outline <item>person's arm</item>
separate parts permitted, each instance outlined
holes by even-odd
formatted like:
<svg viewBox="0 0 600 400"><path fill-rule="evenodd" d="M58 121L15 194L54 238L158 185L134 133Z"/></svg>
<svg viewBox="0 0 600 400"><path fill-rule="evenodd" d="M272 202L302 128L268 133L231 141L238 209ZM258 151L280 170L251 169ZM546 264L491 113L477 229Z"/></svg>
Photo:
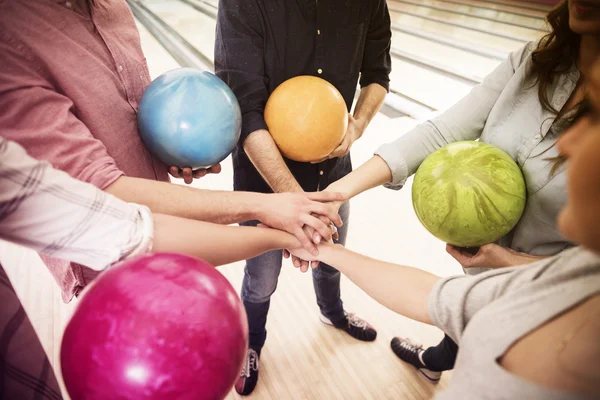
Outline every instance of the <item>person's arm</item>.
<svg viewBox="0 0 600 400"><path fill-rule="evenodd" d="M365 168L360 167L345 177L335 185L331 185L331 190L340 190L351 193L351 197L380 184L384 184L393 189L400 189L408 177L414 174L424 159L430 154L447 144L462 140L476 140L480 135L490 112L507 83L530 52L535 44L531 43L514 52L485 78L483 82L472 89L470 93L438 117L419 125L393 142L381 146L376 152L374 157L365 164ZM387 164L387 168L382 167L381 160ZM391 180L389 175L391 171Z"/></svg>
<svg viewBox="0 0 600 400"><path fill-rule="evenodd" d="M264 179L275 192L300 192L302 189L287 166L268 130L264 117L264 108L269 96L267 85L268 78L264 68L264 55L261 19L257 11L255 2L232 0L219 0L215 47L215 73L232 89L238 100L242 114L242 127L240 141L247 156Z"/></svg>
<svg viewBox="0 0 600 400"><path fill-rule="evenodd" d="M327 264L337 269L351 280L371 297L386 307L395 312L417 321L432 324L428 314L428 297L436 283L440 278L422 270L381 261L350 251L342 246L329 243L322 243L319 247L319 253L318 260ZM316 259L304 251L295 249L291 252L308 261Z"/></svg>
<svg viewBox="0 0 600 400"><path fill-rule="evenodd" d="M466 269L471 268L503 268L516 266L527 265L551 257L549 256L542 256L529 254L521 252L492 243L476 248L465 249L446 244L446 251L461 264L462 268Z"/></svg>
<svg viewBox="0 0 600 400"><path fill-rule="evenodd" d="M354 142L361 138L373 117L376 115L384 101L387 91L385 88L376 83L373 83L361 89L361 90L353 116L349 116L348 127L342 143L331 152L328 156L329 159L342 157L349 153Z"/></svg>
<svg viewBox="0 0 600 400"><path fill-rule="evenodd" d="M36 62L35 54L28 52L25 46L11 46L9 41L0 41L0 60L2 64L0 71L0 136L19 143L36 159L49 161L53 166L66 172L78 179L91 184L129 202L147 205L154 212L225 224L257 219L276 228L285 230L297 236L307 248L315 250L310 238L303 230L303 225L308 224L324 235L330 235L328 226L311 215L323 213L330 220L340 222L339 218L331 209L320 204L328 194L295 194L271 196L253 193L212 192L125 176L108 153L106 148L73 113L74 103L54 88L41 63Z"/></svg>
<svg viewBox="0 0 600 400"><path fill-rule="evenodd" d="M154 251L176 252L195 256L205 260L213 265L218 266L252 258L271 250L278 250L299 245L298 240L292 235L278 230L264 229L253 227L226 226L190 220L159 214L154 214Z"/></svg>
<svg viewBox="0 0 600 400"><path fill-rule="evenodd" d="M334 192L341 191L351 198L365 191L384 184L391 182L392 178L392 173L388 164L380 156L374 156L366 162L349 174L328 186L326 190Z"/></svg>
<svg viewBox="0 0 600 400"><path fill-rule="evenodd" d="M341 157L349 153L354 142L362 137L370 122L380 109L389 90L389 75L391 71L391 57L390 53L391 41L391 23L388 8L385 0L374 1L365 42L361 67L360 85L361 89L353 115L349 117L348 129L341 144L327 157L330 158Z"/></svg>
<svg viewBox="0 0 600 400"><path fill-rule="evenodd" d="M71 260L100 271L115 262L148 251L185 253L202 258L215 266L254 257L267 251L287 247L296 247L300 244L292 235L276 230L247 227L224 226L159 214L152 215L147 207L127 203L98 189L92 185L77 180L43 162L31 158L20 145L0 137L0 238L11 242L29 247L45 255Z"/></svg>
<svg viewBox="0 0 600 400"><path fill-rule="evenodd" d="M371 297L391 310L414 320L438 326L458 343L470 319L486 306L513 289L528 287L550 263L559 262L560 256L539 261L527 268L503 268L472 276L460 275L441 278L419 269L376 260L353 252L339 245L324 242L320 247L319 260L337 269L351 280ZM312 258L302 250L292 250L297 256Z"/></svg>

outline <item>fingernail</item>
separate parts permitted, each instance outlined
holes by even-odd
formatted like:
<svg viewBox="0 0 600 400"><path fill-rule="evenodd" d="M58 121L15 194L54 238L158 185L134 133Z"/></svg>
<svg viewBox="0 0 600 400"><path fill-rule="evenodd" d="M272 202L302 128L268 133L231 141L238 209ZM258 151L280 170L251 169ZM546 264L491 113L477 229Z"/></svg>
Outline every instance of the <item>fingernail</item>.
<svg viewBox="0 0 600 400"><path fill-rule="evenodd" d="M318 256L319 253L318 250L315 250L312 252L313 256Z"/></svg>

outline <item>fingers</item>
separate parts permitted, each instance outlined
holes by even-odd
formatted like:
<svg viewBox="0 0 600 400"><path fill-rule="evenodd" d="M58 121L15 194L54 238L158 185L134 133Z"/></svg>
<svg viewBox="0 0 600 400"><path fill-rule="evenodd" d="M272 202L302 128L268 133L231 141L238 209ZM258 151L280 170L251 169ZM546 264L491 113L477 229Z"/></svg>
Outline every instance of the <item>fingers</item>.
<svg viewBox="0 0 600 400"><path fill-rule="evenodd" d="M447 244L446 247L446 251L461 264L464 268L468 268L472 266L472 256L468 256L466 255L457 247Z"/></svg>
<svg viewBox="0 0 600 400"><path fill-rule="evenodd" d="M310 267L310 263L309 261L301 260L301 264L300 269L303 273L307 272Z"/></svg>
<svg viewBox="0 0 600 400"><path fill-rule="evenodd" d="M221 172L222 168L220 164L217 164L207 169L198 169L193 171L191 168L181 168L174 166L169 167L169 172L172 176L176 178L183 179L186 184L192 183L193 179L198 179L203 177L209 174L217 174Z"/></svg>
<svg viewBox="0 0 600 400"><path fill-rule="evenodd" d="M318 202L332 202L337 201L344 202L348 200L349 198L348 194L336 192L328 191L321 191L317 192L311 192L305 193L306 197L310 200Z"/></svg>
<svg viewBox="0 0 600 400"><path fill-rule="evenodd" d="M283 256L285 259L289 259L291 255L289 251L286 249L284 249L283 252Z"/></svg>
<svg viewBox="0 0 600 400"><path fill-rule="evenodd" d="M170 168L169 166L169 171L170 175L171 175L175 178L181 178L180 170L179 168L175 166L171 166Z"/></svg>
<svg viewBox="0 0 600 400"><path fill-rule="evenodd" d="M329 226L332 222L337 226L342 226L343 222L336 209L330 205L322 203L314 203L310 205L310 210L311 214L317 214L323 223Z"/></svg>
<svg viewBox="0 0 600 400"><path fill-rule="evenodd" d="M322 238L326 238L326 240L329 240L331 236L331 231L328 225L324 223L319 219L311 215L301 215L301 222L314 230L319 234L320 234ZM314 236L312 239L315 240ZM317 244L321 241L319 240Z"/></svg>
<svg viewBox="0 0 600 400"><path fill-rule="evenodd" d="M181 176L186 184L190 184L193 182L192 169L190 168L182 168L181 171Z"/></svg>
<svg viewBox="0 0 600 400"><path fill-rule="evenodd" d="M209 168L208 171L209 173L218 174L222 171L222 167L221 167L220 163L218 163Z"/></svg>
<svg viewBox="0 0 600 400"><path fill-rule="evenodd" d="M300 227L299 227L292 232L291 232L298 240L303 248L305 249L315 256L318 255L318 251L314 243L312 242L310 237L306 234L305 230Z"/></svg>
<svg viewBox="0 0 600 400"><path fill-rule="evenodd" d="M311 164L318 164L323 162L329 159L329 157L325 157L321 159L316 161L311 161Z"/></svg>
<svg viewBox="0 0 600 400"><path fill-rule="evenodd" d="M295 256L292 256L292 260L293 264L296 268L299 268L303 273L307 272L310 266L310 262L303 260Z"/></svg>
<svg viewBox="0 0 600 400"><path fill-rule="evenodd" d="M345 144L343 144L332 152L328 157L329 159L338 158L345 156L347 153L348 155L349 150L348 146Z"/></svg>
<svg viewBox="0 0 600 400"><path fill-rule="evenodd" d="M193 177L194 179L198 179L203 177L207 175L209 172L209 170L205 169L200 169L193 171Z"/></svg>

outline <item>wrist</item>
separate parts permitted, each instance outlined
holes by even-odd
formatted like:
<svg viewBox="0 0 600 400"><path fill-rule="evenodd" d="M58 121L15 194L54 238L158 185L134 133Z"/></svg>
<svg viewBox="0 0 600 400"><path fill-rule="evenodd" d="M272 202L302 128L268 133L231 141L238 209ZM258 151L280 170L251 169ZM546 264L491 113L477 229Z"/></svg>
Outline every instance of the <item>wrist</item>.
<svg viewBox="0 0 600 400"><path fill-rule="evenodd" d="M369 121L365 118L356 118L355 121L356 127L354 140L356 140L360 138L364 133L368 125Z"/></svg>
<svg viewBox="0 0 600 400"><path fill-rule="evenodd" d="M319 254L318 259L326 264L330 265L335 268L338 268L334 265L338 263L336 263L336 255L345 248L341 245L340 245L329 242L322 242L318 247Z"/></svg>
<svg viewBox="0 0 600 400"><path fill-rule="evenodd" d="M248 215L246 221L254 220L263 221L265 216L268 212L268 206L266 205L268 200L267 194L259 193L249 193L250 198L247 202L248 210Z"/></svg>

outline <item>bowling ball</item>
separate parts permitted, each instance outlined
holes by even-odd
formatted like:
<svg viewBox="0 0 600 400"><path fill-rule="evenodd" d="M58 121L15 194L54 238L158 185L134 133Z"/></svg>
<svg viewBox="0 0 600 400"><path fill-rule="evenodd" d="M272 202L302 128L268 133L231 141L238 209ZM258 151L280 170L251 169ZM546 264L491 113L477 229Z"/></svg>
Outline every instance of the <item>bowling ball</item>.
<svg viewBox="0 0 600 400"><path fill-rule="evenodd" d="M122 263L100 275L83 296L66 328L62 342L60 358L65 385L72 400L142 399L221 400L228 394L240 373L247 349L248 334L246 314L238 296L228 281L212 266L196 258L176 254L158 253L138 257Z"/></svg>
<svg viewBox="0 0 600 400"><path fill-rule="evenodd" d="M342 141L346 132L348 121L348 112L344 99L337 89L330 83L320 78L311 76L298 76L284 82L276 88L270 96L265 107L264 117L269 130L281 153L286 157L293 160L303 162L318 161L329 155Z"/></svg>
<svg viewBox="0 0 600 400"><path fill-rule="evenodd" d="M463 141L447 145L428 156L418 169L413 182L412 193L413 205L418 218L427 230L441 240L453 245L463 247L474 247L493 242L505 235L517 224L524 210L526 199L526 185L521 170L509 155L494 146L485 143L472 141Z"/></svg>
<svg viewBox="0 0 600 400"><path fill-rule="evenodd" d="M138 112L139 132L147 148L162 161L169 166L188 167L194 170L209 167L222 161L230 154L238 142L241 130L241 111L235 96L228 86L215 75L192 68L180 68L165 73L154 80L145 91L142 97Z"/></svg>

